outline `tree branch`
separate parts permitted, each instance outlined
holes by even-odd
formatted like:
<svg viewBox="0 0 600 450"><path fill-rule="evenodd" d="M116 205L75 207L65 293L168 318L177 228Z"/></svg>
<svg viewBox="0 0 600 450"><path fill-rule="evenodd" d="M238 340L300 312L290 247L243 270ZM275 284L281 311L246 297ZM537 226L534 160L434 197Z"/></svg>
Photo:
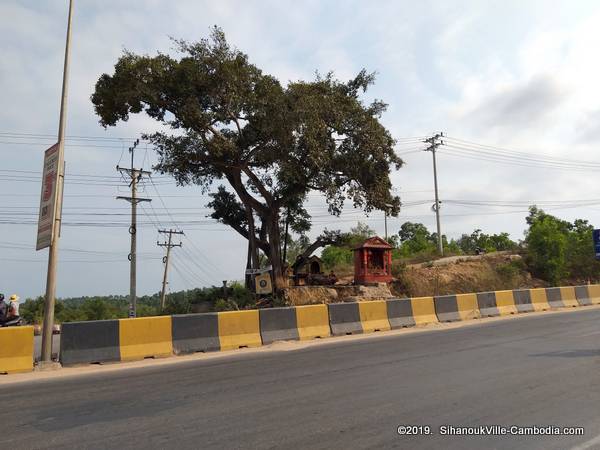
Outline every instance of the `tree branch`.
<svg viewBox="0 0 600 450"><path fill-rule="evenodd" d="M245 165L242 169L243 173L247 175L263 197L267 202L268 204L272 204L274 201L272 194L264 187L264 185L256 175Z"/></svg>

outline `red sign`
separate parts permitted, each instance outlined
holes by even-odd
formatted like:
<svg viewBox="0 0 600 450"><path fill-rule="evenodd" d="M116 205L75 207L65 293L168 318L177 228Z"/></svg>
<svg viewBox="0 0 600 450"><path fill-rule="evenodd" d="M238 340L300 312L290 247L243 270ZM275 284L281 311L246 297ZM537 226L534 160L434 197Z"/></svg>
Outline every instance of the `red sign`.
<svg viewBox="0 0 600 450"><path fill-rule="evenodd" d="M55 144L45 152L44 163L42 178L42 184L40 204L36 250L40 250L50 246L54 238L53 234L55 218L55 208L58 192L59 145Z"/></svg>

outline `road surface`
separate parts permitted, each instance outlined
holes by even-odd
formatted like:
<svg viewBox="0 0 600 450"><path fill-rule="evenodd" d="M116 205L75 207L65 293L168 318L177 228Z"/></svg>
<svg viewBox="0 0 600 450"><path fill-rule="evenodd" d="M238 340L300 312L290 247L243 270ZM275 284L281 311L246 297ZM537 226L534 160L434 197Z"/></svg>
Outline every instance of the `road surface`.
<svg viewBox="0 0 600 450"><path fill-rule="evenodd" d="M483 323L473 326L336 342L296 350L249 353L240 352L232 356L43 381L0 386L0 399L2 403L0 448L22 449L39 448L227 448L309 448L332 449L362 448L453 449L543 449L600 448L600 309L581 309L573 312L527 316L519 319ZM437 430L440 425L465 426L490 425L584 426L584 437L441 436ZM434 435L424 436L397 435L398 425L430 425Z"/></svg>

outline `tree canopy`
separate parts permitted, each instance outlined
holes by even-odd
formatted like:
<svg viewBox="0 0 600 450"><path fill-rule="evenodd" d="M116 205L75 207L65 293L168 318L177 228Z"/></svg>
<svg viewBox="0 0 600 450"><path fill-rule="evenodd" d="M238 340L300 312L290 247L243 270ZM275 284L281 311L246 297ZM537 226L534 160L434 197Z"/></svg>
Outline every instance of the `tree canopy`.
<svg viewBox="0 0 600 450"><path fill-rule="evenodd" d="M156 148L159 158L156 170L170 174L182 185L195 184L212 193L212 217L230 226L249 241L249 251L255 260L258 248L269 258L276 286L282 288L281 231L282 210L292 230L305 231L310 228L309 215L304 207L307 194L313 190L321 192L331 214L340 215L346 200L362 210L385 209L392 215L398 215L401 200L391 192L390 170L401 167L402 161L394 152L395 140L378 119L387 107L380 99L366 105L360 97L374 81L374 75L362 70L349 82L341 82L330 73L310 81L289 82L286 86L251 63L245 54L229 45L222 30L215 26L210 37L195 43L176 41L179 58L159 53L155 57L127 52L116 62L114 73L101 75L91 98L103 126L114 126L120 121L127 121L131 114L144 113L164 125L165 131L144 135Z"/></svg>
<svg viewBox="0 0 600 450"><path fill-rule="evenodd" d="M589 224L587 220L578 219L571 223L551 215L532 205L526 221L530 228L526 232L525 243L527 247L527 263L533 275L556 284L567 278L576 279L583 281L597 278L600 271L600 263L595 258L592 236L593 226Z"/></svg>

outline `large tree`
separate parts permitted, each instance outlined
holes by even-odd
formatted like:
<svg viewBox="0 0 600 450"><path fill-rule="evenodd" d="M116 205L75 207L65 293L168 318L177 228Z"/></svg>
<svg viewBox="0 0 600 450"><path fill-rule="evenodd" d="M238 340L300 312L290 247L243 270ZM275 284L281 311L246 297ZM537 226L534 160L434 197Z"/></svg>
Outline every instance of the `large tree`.
<svg viewBox="0 0 600 450"><path fill-rule="evenodd" d="M213 193L213 217L230 226L249 241L249 250L255 255L258 249L264 252L273 268L273 281L278 290L284 286L281 256L281 216L289 220L293 229L306 230L310 217L303 206L308 193L313 190L321 192L331 214L340 215L346 199L362 210L385 209L394 216L399 212L400 200L392 194L389 174L392 167L399 168L403 162L394 153L394 139L378 119L387 106L378 99L366 105L359 96L374 82L374 76L363 70L349 82L340 82L330 74L319 76L313 81L290 82L285 86L249 62L246 55L228 44L222 31L215 26L210 38L196 43L177 41L179 58L160 53L153 57L126 52L116 62L114 74L102 74L97 83L91 100L103 126L113 126L119 121L127 121L130 114L143 112L165 125L165 131L142 136L153 144L159 155L158 171L171 174L180 185L195 184Z"/></svg>

